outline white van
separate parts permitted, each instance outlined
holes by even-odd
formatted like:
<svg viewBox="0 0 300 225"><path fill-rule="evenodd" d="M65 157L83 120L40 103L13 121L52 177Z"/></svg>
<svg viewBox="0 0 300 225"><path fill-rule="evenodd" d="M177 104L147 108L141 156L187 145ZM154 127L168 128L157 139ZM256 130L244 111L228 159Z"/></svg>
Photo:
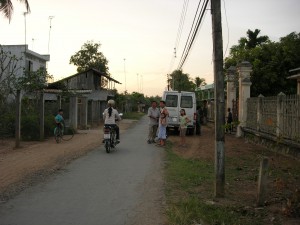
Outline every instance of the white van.
<svg viewBox="0 0 300 225"><path fill-rule="evenodd" d="M176 130L178 130L180 124L179 120L180 114L180 110L183 109L185 110L186 114L191 121L188 125L187 133L190 134L194 134L195 127L196 121L196 97L194 92L187 92L181 91L183 92L173 91L164 91L162 99L166 102L166 107L169 113L168 122L168 128L172 128Z"/></svg>

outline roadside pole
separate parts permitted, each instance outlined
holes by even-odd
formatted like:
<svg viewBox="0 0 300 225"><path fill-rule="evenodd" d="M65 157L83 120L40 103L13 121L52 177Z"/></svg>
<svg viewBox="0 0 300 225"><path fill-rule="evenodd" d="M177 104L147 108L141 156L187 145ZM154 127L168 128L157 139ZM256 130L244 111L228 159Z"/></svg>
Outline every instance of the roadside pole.
<svg viewBox="0 0 300 225"><path fill-rule="evenodd" d="M224 197L225 177L225 158L224 143L225 139L224 137L225 111L224 88L223 58L222 28L221 19L221 0L211 0L212 25L213 47L214 76L215 88L214 87L215 99L215 156L215 197Z"/></svg>
<svg viewBox="0 0 300 225"><path fill-rule="evenodd" d="M17 90L16 101L16 116L15 133L15 148L19 148L20 147L21 131L20 132L21 128L21 90Z"/></svg>

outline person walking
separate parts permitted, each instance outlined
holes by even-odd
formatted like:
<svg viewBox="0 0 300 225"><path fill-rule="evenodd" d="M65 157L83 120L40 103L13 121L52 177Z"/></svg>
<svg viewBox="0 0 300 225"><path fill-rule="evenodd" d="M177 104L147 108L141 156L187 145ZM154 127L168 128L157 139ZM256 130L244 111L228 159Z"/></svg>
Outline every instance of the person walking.
<svg viewBox="0 0 300 225"><path fill-rule="evenodd" d="M148 140L147 142L148 144L155 143L156 134L157 134L158 123L160 115L160 112L158 108L157 107L157 103L156 101L152 101L151 106L148 110L149 124L148 136Z"/></svg>
<svg viewBox="0 0 300 225"><path fill-rule="evenodd" d="M187 124L191 121L186 115L186 113L184 109L181 109L180 112L180 145L178 146L185 147L186 147L186 143L185 136L186 136Z"/></svg>

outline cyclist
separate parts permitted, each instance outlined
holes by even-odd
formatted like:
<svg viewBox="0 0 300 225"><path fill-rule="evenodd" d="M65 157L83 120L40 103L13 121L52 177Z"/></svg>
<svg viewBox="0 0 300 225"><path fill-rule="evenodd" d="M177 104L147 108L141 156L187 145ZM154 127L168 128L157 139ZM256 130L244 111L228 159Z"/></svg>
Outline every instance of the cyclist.
<svg viewBox="0 0 300 225"><path fill-rule="evenodd" d="M64 120L63 115L63 111L64 110L60 109L59 108L58 113L55 117L55 122L57 126L58 127L62 130L63 130Z"/></svg>
<svg viewBox="0 0 300 225"><path fill-rule="evenodd" d="M111 99L111 100L108 101L108 108L105 109L103 113L104 124L107 125L113 126L115 128L116 132L116 140L118 144L120 141L120 134L118 125L116 124L116 120L121 120L121 118L117 110L113 108L115 104L115 101Z"/></svg>

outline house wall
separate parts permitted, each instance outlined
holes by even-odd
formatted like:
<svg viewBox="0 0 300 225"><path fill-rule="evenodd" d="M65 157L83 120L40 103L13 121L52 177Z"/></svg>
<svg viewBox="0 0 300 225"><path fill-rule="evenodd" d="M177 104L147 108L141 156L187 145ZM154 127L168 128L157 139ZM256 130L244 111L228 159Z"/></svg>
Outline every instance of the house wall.
<svg viewBox="0 0 300 225"><path fill-rule="evenodd" d="M36 71L41 68L46 68L46 62L50 60L50 56L48 55L41 55L28 49L28 45L2 45L3 50L6 52L11 52L12 57L13 55L17 57L17 58L21 58L21 56L23 60L21 60L17 63L17 67L21 67L24 68L29 71ZM21 77L23 74L23 70L21 69L17 71L16 77ZM25 53L26 50L26 55Z"/></svg>
<svg viewBox="0 0 300 225"><path fill-rule="evenodd" d="M99 90L100 88L100 77L96 75L94 75L93 71L89 71L81 74L79 74L66 80L67 87L70 89L78 89L95 90Z"/></svg>

